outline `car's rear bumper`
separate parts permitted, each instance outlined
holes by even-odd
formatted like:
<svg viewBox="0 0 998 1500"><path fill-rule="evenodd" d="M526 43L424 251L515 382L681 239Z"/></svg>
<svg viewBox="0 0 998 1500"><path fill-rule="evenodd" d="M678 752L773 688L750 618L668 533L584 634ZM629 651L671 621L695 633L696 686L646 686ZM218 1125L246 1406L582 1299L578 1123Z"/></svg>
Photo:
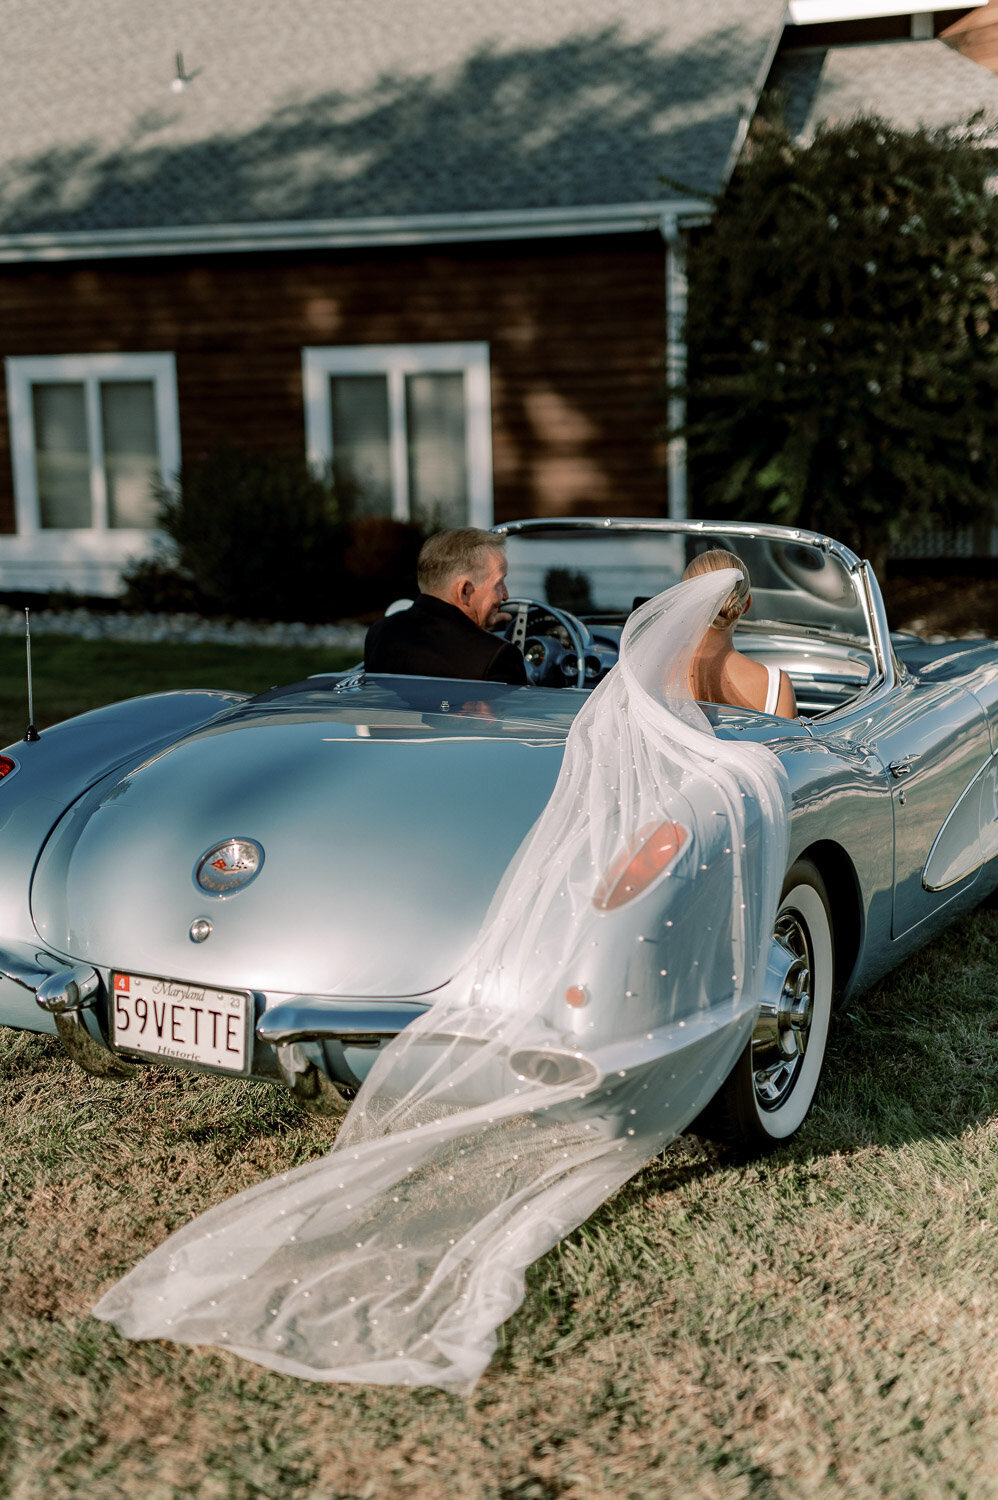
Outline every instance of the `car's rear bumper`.
<svg viewBox="0 0 998 1500"><path fill-rule="evenodd" d="M327 1112L345 1108L382 1046L428 1008L428 1000L344 998L301 995L276 997L253 991L255 1021L251 1077L280 1077L306 1107ZM113 1048L108 1040L108 972L75 963L35 945L10 944L0 949L0 1020L19 1028L57 1034L66 1052L86 1071L106 1078L131 1076L138 1060ZM165 1058L148 1060L174 1066L192 1066Z"/></svg>
<svg viewBox="0 0 998 1500"><path fill-rule="evenodd" d="M600 1114L605 1083L628 1078L668 1092L677 1129L682 1129L719 1086L751 1031L756 1007L727 997L704 1009L639 1034L582 1047L538 1017L535 1028L517 1031L516 1047L510 1052L482 1033L475 1008L458 1011L445 1006L440 1030L424 1027L397 1067L416 1082L441 1049L453 1059L486 1047L489 1065L471 1070L472 1086L462 1105L475 1106L523 1085L587 1098ZM254 1049L250 1077L281 1079L305 1109L332 1115L346 1109L383 1046L430 1008L432 997L382 998L254 995ZM0 948L0 984L33 999L38 1024L27 1029L56 1030L66 1052L86 1071L107 1078L124 1078L149 1061L224 1075L225 1070L170 1058L142 1058L114 1049L108 1041L108 974L25 944Z"/></svg>

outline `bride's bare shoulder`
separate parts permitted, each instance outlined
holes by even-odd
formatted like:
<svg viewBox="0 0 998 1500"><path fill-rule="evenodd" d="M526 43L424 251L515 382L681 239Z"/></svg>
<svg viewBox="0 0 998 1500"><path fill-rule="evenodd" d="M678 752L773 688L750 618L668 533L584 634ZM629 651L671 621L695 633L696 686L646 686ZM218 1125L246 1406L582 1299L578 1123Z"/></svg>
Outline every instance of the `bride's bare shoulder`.
<svg viewBox="0 0 998 1500"><path fill-rule="evenodd" d="M740 653L735 653L729 664L729 679L741 699L741 706L760 708L765 704L768 691L769 675L765 666Z"/></svg>

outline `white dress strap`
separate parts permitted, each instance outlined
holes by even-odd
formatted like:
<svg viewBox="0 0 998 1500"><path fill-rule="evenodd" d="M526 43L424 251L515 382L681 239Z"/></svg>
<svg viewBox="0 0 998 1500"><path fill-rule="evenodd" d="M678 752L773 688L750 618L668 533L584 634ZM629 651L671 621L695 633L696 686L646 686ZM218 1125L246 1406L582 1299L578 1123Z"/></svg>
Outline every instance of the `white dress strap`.
<svg viewBox="0 0 998 1500"><path fill-rule="evenodd" d="M770 714L775 714L779 697L781 682L781 672L780 668L767 663L768 683L767 694L763 712Z"/></svg>

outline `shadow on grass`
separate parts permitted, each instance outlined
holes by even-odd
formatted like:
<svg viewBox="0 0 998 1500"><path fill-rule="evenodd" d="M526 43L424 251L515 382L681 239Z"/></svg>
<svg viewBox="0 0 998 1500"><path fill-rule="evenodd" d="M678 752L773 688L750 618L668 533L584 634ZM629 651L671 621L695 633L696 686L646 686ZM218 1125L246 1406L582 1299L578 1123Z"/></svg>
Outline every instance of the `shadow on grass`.
<svg viewBox="0 0 998 1500"><path fill-rule="evenodd" d="M682 1136L527 1272L528 1296L516 1318L501 1330L492 1375L518 1376L592 1347L606 1352L607 1341L641 1336L644 1328L673 1318L673 1301L692 1297L696 1279L690 1269L706 1256L734 1265L773 1223L772 1244L787 1232L784 1216L797 1225L821 1221L838 1229L862 1192L877 1197L882 1180L907 1204L930 1166L932 1142L943 1142L956 1160L961 1141L998 1113L998 978L993 959L998 932L998 900L992 898L836 1015L824 1078L815 1107L800 1135L766 1157L744 1162L693 1135ZM108 1251L107 1275L118 1274L167 1233L222 1196L329 1151L334 1129L300 1116L281 1087L150 1068L118 1087L89 1078L63 1058L54 1038L6 1035L0 1070L9 1117L22 1135L17 1166L11 1158L10 1184L27 1201L32 1182L59 1188L88 1150L96 1191L115 1203L115 1178L127 1151L140 1151L144 1176L125 1191L143 1207L120 1207L130 1238ZM28 1122L57 1093L71 1106L38 1130ZM117 1149L105 1158L100 1143L110 1141ZM154 1191L182 1174L181 1185Z"/></svg>
<svg viewBox="0 0 998 1500"><path fill-rule="evenodd" d="M495 1368L512 1372L528 1347L544 1346L543 1359L560 1356L606 1334L602 1321L581 1311L588 1299L630 1306L635 1270L644 1264L661 1280L661 1262L698 1235L716 1247L727 1236L738 1242L754 1202L763 1217L782 1196L802 1205L835 1197L836 1158L854 1159L935 1142L954 1144L998 1114L998 971L993 964L998 931L998 896L992 896L868 991L840 1007L835 1014L823 1078L813 1110L796 1138L767 1154L747 1157L692 1134L683 1135L600 1207L582 1226L527 1271L528 1299L512 1325L501 1333ZM639 1297L632 1312L637 1327L645 1311Z"/></svg>
<svg viewBox="0 0 998 1500"><path fill-rule="evenodd" d="M833 1019L824 1072L815 1106L801 1134L773 1154L779 1160L877 1145L895 1145L927 1135L958 1134L998 1112L998 895L994 894L867 992L838 1007ZM654 1170L656 1190L664 1191L738 1159L709 1142L687 1134L651 1165L637 1182ZM40 1068L81 1077L68 1063L55 1037L25 1032L0 1053L0 1079L36 1078ZM111 1100L132 1088L174 1096L182 1093L189 1074L139 1065L135 1080L118 1085L89 1081ZM295 1109L279 1085L215 1079L220 1102L234 1087L280 1106L262 1111L278 1124ZM176 1126L192 1140L209 1128L199 1122Z"/></svg>
<svg viewBox="0 0 998 1500"><path fill-rule="evenodd" d="M795 1153L825 1154L877 1146L894 1146L929 1137L956 1137L998 1114L998 973L994 961L998 936L998 897L993 895L868 991L839 1007L834 1017L823 1079L814 1110L799 1138L784 1150Z"/></svg>
<svg viewBox="0 0 998 1500"><path fill-rule="evenodd" d="M117 1081L90 1076L66 1055L55 1037L0 1028L0 1084L3 1090L3 1114L24 1126L23 1141L35 1134L54 1164L62 1160L67 1142L84 1142L87 1131L99 1129L101 1141L135 1145L144 1133L160 1152L203 1149L207 1156L267 1151L269 1143L292 1152L296 1161L307 1160L330 1149L339 1122L304 1113L284 1088L268 1081L225 1077L135 1060L135 1074ZM43 1129L39 1117L52 1106Z"/></svg>
<svg viewBox="0 0 998 1500"><path fill-rule="evenodd" d="M802 1161L879 1146L890 1147L921 1139L958 1136L998 1113L998 903L998 892L865 993L840 1006L834 1015L823 1076L814 1108L800 1134L766 1158L775 1164ZM53 1088L83 1084L115 1114L137 1102L168 1107L199 1102L191 1114L178 1113L173 1127L176 1138L194 1142L209 1138L225 1115L229 1131L241 1113L249 1130L292 1131L302 1116L278 1084L220 1079L138 1065L134 1079L115 1084L87 1078L67 1060L54 1036L3 1032L10 1045L0 1050L0 1082L37 1086L41 1072ZM687 1133L651 1163L612 1199L617 1208L626 1195L671 1192L747 1159L706 1139Z"/></svg>

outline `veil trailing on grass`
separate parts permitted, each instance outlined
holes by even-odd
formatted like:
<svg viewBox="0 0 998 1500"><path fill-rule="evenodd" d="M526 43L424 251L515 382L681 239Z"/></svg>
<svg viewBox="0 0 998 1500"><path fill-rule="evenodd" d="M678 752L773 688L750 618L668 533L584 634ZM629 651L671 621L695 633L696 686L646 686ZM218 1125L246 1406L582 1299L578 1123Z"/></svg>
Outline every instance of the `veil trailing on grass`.
<svg viewBox="0 0 998 1500"><path fill-rule="evenodd" d="M690 655L737 575L725 570L679 584L635 611L624 628L619 665L593 692L574 722L552 799L509 868L468 958L428 1011L386 1046L357 1097L329 1155L241 1193L182 1228L108 1291L94 1311L130 1337L218 1345L280 1371L319 1380L433 1385L470 1392L495 1348L495 1329L523 1301L525 1268L583 1220L692 1120L721 1084L752 1031L785 864L788 822L785 772L766 747L717 739L686 686Z"/></svg>

